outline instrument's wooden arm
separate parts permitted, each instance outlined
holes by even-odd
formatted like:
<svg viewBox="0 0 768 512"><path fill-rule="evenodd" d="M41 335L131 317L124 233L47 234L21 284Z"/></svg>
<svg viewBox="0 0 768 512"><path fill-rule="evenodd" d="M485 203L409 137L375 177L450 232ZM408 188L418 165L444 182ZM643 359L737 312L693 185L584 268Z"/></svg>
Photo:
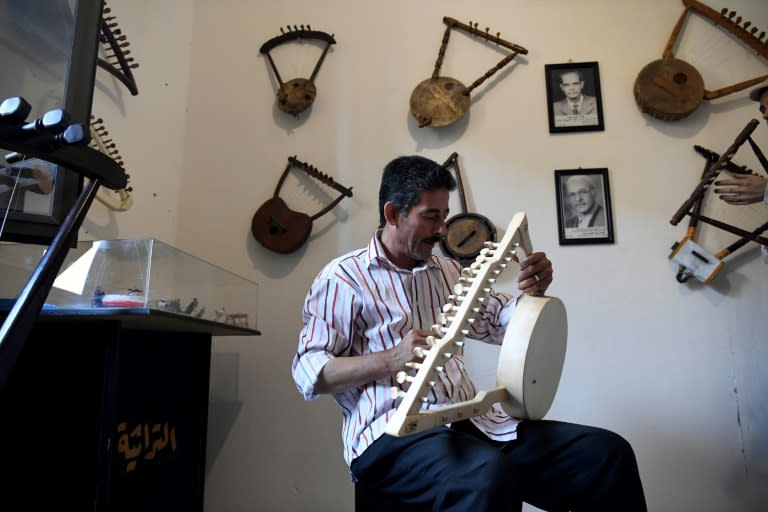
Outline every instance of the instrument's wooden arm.
<svg viewBox="0 0 768 512"><path fill-rule="evenodd" d="M398 437L423 431L483 414L495 403L508 399L508 391L502 386L498 386L488 390L481 391L472 399L464 402L448 404L412 414L407 414L399 409L388 424L385 432L390 435Z"/></svg>

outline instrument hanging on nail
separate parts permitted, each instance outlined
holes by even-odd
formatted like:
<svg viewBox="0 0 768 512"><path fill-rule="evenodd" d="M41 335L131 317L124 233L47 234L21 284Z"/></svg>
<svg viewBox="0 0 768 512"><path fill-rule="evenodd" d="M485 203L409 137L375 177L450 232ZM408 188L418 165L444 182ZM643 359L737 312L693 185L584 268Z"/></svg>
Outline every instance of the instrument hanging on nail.
<svg viewBox="0 0 768 512"><path fill-rule="evenodd" d="M281 35L271 38L261 46L260 53L266 55L279 85L276 94L277 107L282 111L296 116L311 106L316 98L317 92L314 81L317 74L330 46L336 43L334 36L321 31L312 30L309 25L301 27L286 25L287 33L280 27ZM325 43L321 54L309 79L301 78L296 78L284 83L279 73L276 65L269 52L277 46L294 41L302 42L305 40L316 40Z"/></svg>
<svg viewBox="0 0 768 512"><path fill-rule="evenodd" d="M443 21L447 26L445 30L432 77L425 80L416 86L410 98L410 111L420 127L430 126L439 127L450 125L462 118L469 109L470 103L470 93L487 79L513 60L519 54L527 54L528 50L518 45L506 41L500 38L500 32L493 36L486 26L485 33L477 28L478 24L470 21L469 25L460 22L450 17L444 17ZM509 49L514 52L506 57L467 88L458 80L450 77L440 76L440 71L452 28L459 28L475 36L479 36L485 40Z"/></svg>
<svg viewBox="0 0 768 512"><path fill-rule="evenodd" d="M496 230L491 221L480 214L468 212L458 161L458 153L454 152L442 166L447 168L454 166L462 210L462 213L457 214L446 221L446 235L440 240L441 248L445 254L455 259L465 266L474 261L484 247L486 242L496 242Z"/></svg>
<svg viewBox="0 0 768 512"><path fill-rule="evenodd" d="M89 146L98 150L108 156L124 169L124 162L114 141L108 138L109 134L104 124L103 120L92 115L90 125L90 137ZM133 204L133 199L132 194L133 188L127 184L125 188L114 190L106 189L101 186L97 192L96 199L113 211L127 211ZM126 180L130 182L130 175L126 174Z"/></svg>
<svg viewBox="0 0 768 512"><path fill-rule="evenodd" d="M483 414L495 403L499 403L506 413L513 417L523 419L541 419L546 415L554 399L559 383L565 357L567 341L567 315L563 304L557 297L525 295L520 297L506 330L498 361L496 386L480 392L466 400L422 409L423 405L430 404L431 387L439 380L446 361L463 350L464 339L475 316L480 313L489 291L488 287L516 256L520 261L532 252L526 214L518 211L513 217L500 243L487 242L485 248L473 263L462 270L462 275L440 317L440 323L432 326L433 335L426 338L430 348L415 353L424 361L410 364L418 371L413 377L406 372L400 372L397 376L398 383L410 382L407 392L395 386L391 392L396 399L403 398L384 429L391 436L404 436Z"/></svg>
<svg viewBox="0 0 768 512"><path fill-rule="evenodd" d="M684 284L691 276L705 284L710 283L725 265L723 259L751 241L768 246L768 238L759 236L768 229L768 222L750 232L721 221L701 215L702 202L706 192L723 169L735 174L758 174L743 166L738 166L732 163L733 156L744 143L748 141L767 173L768 171L768 160L750 136L759 124L757 120L752 119L722 156L695 145L696 150L708 159L701 179L691 195L676 212L670 221L671 225L677 225L685 215L690 215L689 227L685 237L679 242L673 244L671 253L668 258L678 263L677 281ZM715 254L709 253L694 241L699 220L742 237Z"/></svg>
<svg viewBox="0 0 768 512"><path fill-rule="evenodd" d="M129 91L134 96L138 95L137 83L131 71L139 66L132 57L127 57L132 52L127 48L130 44L115 20L115 16L110 15L111 9L107 7L105 1L102 13L102 20L100 26L99 40L102 45L103 54L97 58L97 65L107 71L120 81Z"/></svg>
<svg viewBox="0 0 768 512"><path fill-rule="evenodd" d="M278 253L290 253L296 251L306 242L311 232L313 221L331 210L345 197L352 197L351 187L347 188L337 183L330 177L309 164L300 161L295 157L289 157L287 165L279 180L272 198L268 200L257 210L252 219L251 231L255 239L264 247ZM340 192L339 196L327 206L312 216L292 210L278 195L289 171L294 167L298 168L314 178Z"/></svg>
<svg viewBox="0 0 768 512"><path fill-rule="evenodd" d="M730 33L764 57L768 59L768 40L764 43L765 32L755 35L758 29L747 20L741 25L742 19L739 15L734 22L735 12L724 8L719 14L709 7L695 0L682 0L685 8L673 29L661 59L653 61L645 66L636 77L633 91L635 99L642 112L661 120L678 120L688 116L705 100L716 99L752 86L768 79L768 74L744 81L713 91L706 90L702 75L688 62L673 57L673 48L684 23L689 13L694 12L708 19Z"/></svg>

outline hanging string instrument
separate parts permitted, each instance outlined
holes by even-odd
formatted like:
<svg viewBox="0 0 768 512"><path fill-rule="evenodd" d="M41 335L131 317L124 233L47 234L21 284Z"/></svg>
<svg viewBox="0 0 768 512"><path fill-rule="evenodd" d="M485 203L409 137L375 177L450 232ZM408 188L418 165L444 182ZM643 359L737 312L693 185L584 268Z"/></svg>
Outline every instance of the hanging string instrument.
<svg viewBox="0 0 768 512"><path fill-rule="evenodd" d="M287 165L278 182L273 196L269 199L257 210L252 219L251 230L255 239L264 247L278 253L290 253L299 249L308 239L312 229L313 221L330 211L345 197L352 197L351 187L347 188L339 184L329 176L321 172L316 168L293 157L289 157ZM280 191L289 171L294 167L300 169L312 177L340 192L339 196L324 208L312 216L292 210L279 195Z"/></svg>
<svg viewBox="0 0 768 512"><path fill-rule="evenodd" d="M297 116L312 105L317 95L317 89L314 81L328 51L331 45L336 43L333 35L320 31L312 30L309 25L301 27L286 25L287 32L281 27L281 35L271 38L261 46L260 53L265 54L273 71L278 84L276 95L277 106L282 111ZM315 40L325 43L322 52L309 79L296 78L284 83L270 52L275 47L294 41L301 42L305 40Z"/></svg>
<svg viewBox="0 0 768 512"><path fill-rule="evenodd" d="M458 161L458 153L454 152L442 166L447 168L453 166L455 171L462 212L453 216L446 221L446 234L440 241L443 252L466 266L476 259L487 242L496 240L496 230L491 221L483 215L468 212Z"/></svg>
<svg viewBox="0 0 768 512"><path fill-rule="evenodd" d="M516 257L520 260L532 252L526 214L518 211L513 217L502 239L498 242L486 242L486 246L474 262L462 270L462 276L447 304L443 308L439 323L432 326L432 336L427 337L428 349L415 351L421 362L408 363L416 372L415 377L404 371L395 376L401 385L408 383L407 392L398 387L392 387L393 396L401 401L385 428L386 433L395 436L403 436L483 414L495 403L499 403L506 413L516 418L539 419L545 416L553 401L559 383L565 356L567 333L567 319L564 305L558 298L524 294L518 301L511 319L507 326L498 361L496 386L486 390L481 390L472 398L465 401L432 406L430 402L431 388L436 385L447 361L462 351L464 340L476 315L482 311L491 286L500 274Z"/></svg>
<svg viewBox="0 0 768 512"><path fill-rule="evenodd" d="M710 255L699 246L696 241L698 230L699 218L703 205L704 195L700 195L693 203L691 209L692 214L689 219L688 229L683 239L673 244L670 258L678 261L678 272L675 279L680 283L685 283L698 272L696 268L711 261L720 260L731 254L749 240L743 237L714 255ZM705 165L700 179L705 179L712 165L716 163L720 158L719 154L711 150L698 145L694 145L694 150L705 158ZM733 174L757 174L745 166L739 166L731 161L724 164L723 168ZM699 279L707 283L713 278L722 267L723 263L721 261L705 276L699 275ZM689 259L695 260L693 266ZM685 247L686 243L690 247Z"/></svg>
<svg viewBox="0 0 768 512"><path fill-rule="evenodd" d="M768 173L768 160L750 136L760 123L755 119L751 119L729 147L715 162L710 165L693 191L671 218L670 223L676 226L686 214L697 221L703 222L737 235L741 238L716 254L711 254L695 243L692 236L687 236L680 242L674 244L669 258L679 263L678 281L683 282L691 275L706 284L712 281L723 266L723 259L750 241L768 246L768 239L760 235L768 229L767 222L751 232L724 222L700 214L700 204L705 193L723 169L739 173L749 172L746 168L735 166L732 162L734 155L745 142L749 143L764 168ZM679 277L682 271L684 280Z"/></svg>
<svg viewBox="0 0 768 512"><path fill-rule="evenodd" d="M101 20L99 38L103 52L97 59L97 65L118 79L129 91L134 96L138 95L137 85L132 70L139 66L133 58L128 56L132 53L128 48L130 44L127 40L127 36L123 34L117 23L115 16L111 15L111 9L107 7L105 1Z"/></svg>
<svg viewBox="0 0 768 512"><path fill-rule="evenodd" d="M114 141L109 138L109 133L106 128L102 119L91 115L90 130L91 136L89 146L98 150L108 156L123 168L125 167L123 159ZM114 190L100 188L97 192L96 199L113 211L127 211L133 204L133 198L131 194L133 189L128 183L126 187ZM130 175L126 174L126 180L130 182Z"/></svg>
<svg viewBox="0 0 768 512"><path fill-rule="evenodd" d="M490 29L486 28L485 32L477 28L478 24L471 22L467 25L449 17L443 17L446 27L432 76L416 86L410 98L410 111L420 127L430 126L439 127L450 125L461 119L469 109L471 91L509 63L519 54L527 54L528 50L518 45L506 41L500 37L500 32L495 35L490 34ZM454 28L461 29L473 35L513 51L492 68L468 87L464 86L458 79L439 75L451 33Z"/></svg>
<svg viewBox="0 0 768 512"><path fill-rule="evenodd" d="M768 58L768 39L764 43L765 32L755 35L758 29L747 20L742 24L741 16L734 18L736 13L725 8L719 13L707 6L695 0L682 0L685 7L669 38L661 59L653 61L642 69L635 80L634 89L635 100L642 112L660 120L677 120L687 117L705 100L716 99L750 87L768 79L768 74L730 85L714 91L707 90L702 76L696 68L687 62L673 56L673 49L683 25L689 13L694 12L706 18L727 31L763 57Z"/></svg>

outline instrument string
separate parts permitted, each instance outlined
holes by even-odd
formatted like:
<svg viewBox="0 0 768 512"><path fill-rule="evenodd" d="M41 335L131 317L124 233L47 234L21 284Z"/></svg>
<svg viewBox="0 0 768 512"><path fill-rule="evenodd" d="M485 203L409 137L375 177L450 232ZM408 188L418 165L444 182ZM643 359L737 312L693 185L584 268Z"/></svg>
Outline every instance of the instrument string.
<svg viewBox="0 0 768 512"><path fill-rule="evenodd" d="M5 231L4 230L14 199L17 190L17 186L19 179L21 171L19 168L18 171L13 182L13 186L10 194L8 203L6 206L2 222L0 225L0 238ZM12 173L9 172L9 175L13 176Z"/></svg>

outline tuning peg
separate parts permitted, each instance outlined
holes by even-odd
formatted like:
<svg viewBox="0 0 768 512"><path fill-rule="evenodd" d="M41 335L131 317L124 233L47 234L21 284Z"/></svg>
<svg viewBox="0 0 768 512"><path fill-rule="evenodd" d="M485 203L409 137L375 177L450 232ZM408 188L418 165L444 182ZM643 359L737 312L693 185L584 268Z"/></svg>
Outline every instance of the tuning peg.
<svg viewBox="0 0 768 512"><path fill-rule="evenodd" d="M10 124L19 124L23 123L31 111L31 106L23 97L11 97L4 100L0 106L0 122Z"/></svg>
<svg viewBox="0 0 768 512"><path fill-rule="evenodd" d="M720 12L721 16L723 16L723 17L727 14L728 10L727 8L722 8Z"/></svg>
<svg viewBox="0 0 768 512"><path fill-rule="evenodd" d="M69 123L69 116L63 109L55 109L45 113L42 117L35 120L23 126L21 130L28 131L33 131L42 134L54 134L63 132L67 127Z"/></svg>
<svg viewBox="0 0 768 512"><path fill-rule="evenodd" d="M737 11L730 11L728 14L728 18L731 19L735 16L736 12Z"/></svg>
<svg viewBox="0 0 768 512"><path fill-rule="evenodd" d="M395 386L394 386L390 388L390 394L391 398L396 400L396 399L405 397L407 393L399 388Z"/></svg>
<svg viewBox="0 0 768 512"><path fill-rule="evenodd" d="M283 28L281 26L280 29L281 34L284 34L285 33Z"/></svg>

